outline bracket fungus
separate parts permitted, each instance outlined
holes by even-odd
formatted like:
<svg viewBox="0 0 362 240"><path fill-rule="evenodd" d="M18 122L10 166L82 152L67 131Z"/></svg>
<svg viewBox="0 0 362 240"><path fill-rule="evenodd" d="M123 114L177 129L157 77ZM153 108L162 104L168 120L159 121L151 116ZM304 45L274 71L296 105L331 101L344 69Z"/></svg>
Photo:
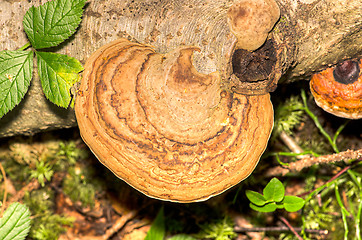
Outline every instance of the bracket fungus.
<svg viewBox="0 0 362 240"><path fill-rule="evenodd" d="M192 54L199 49L192 47L180 47L166 54L157 53L152 47L132 42L125 39L119 39L100 48L87 60L80 87L77 94L75 105L76 116L82 137L97 158L117 176L138 190L151 197L164 200L179 202L189 202L205 200L226 190L243 180L253 171L267 145L273 123L273 111L269 95L246 96L221 88L221 78L218 72L203 74L196 71L192 64Z"/></svg>
<svg viewBox="0 0 362 240"><path fill-rule="evenodd" d="M362 60L348 60L336 66L325 70L312 76L310 83L310 89L318 106L330 113L340 117L352 119L358 119L362 118L362 75L361 70L362 64Z"/></svg>

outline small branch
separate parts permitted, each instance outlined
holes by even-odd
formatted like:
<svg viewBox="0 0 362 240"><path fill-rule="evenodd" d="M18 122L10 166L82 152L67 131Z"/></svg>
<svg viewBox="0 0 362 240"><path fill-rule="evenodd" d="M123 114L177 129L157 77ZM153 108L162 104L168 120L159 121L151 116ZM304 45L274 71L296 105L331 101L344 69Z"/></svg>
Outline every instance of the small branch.
<svg viewBox="0 0 362 240"><path fill-rule="evenodd" d="M347 166L335 175L321 186L316 189L303 193L299 195L298 196L298 197L302 197L311 193L315 191L318 191L322 188L320 187L326 186L331 182L335 180L339 177L344 173L348 171L351 167L352 166ZM322 205L320 201L320 197L319 195L318 200L319 206L321 206Z"/></svg>
<svg viewBox="0 0 362 240"><path fill-rule="evenodd" d="M112 227L105 232L104 235L100 236L84 235L79 234L81 233L73 233L69 232L63 235L59 238L60 240L71 239L91 240L107 240L112 239L112 236L118 232L125 226L127 222L136 216L137 212L135 211L130 211L130 212L118 218L114 224L112 224Z"/></svg>
<svg viewBox="0 0 362 240"><path fill-rule="evenodd" d="M291 137L284 131L282 131L279 136L280 138L287 147L294 153L299 153L297 154L304 152L304 150L297 144L295 140ZM302 158L304 156L302 155L300 156L298 156L298 158Z"/></svg>
<svg viewBox="0 0 362 240"><path fill-rule="evenodd" d="M40 186L39 181L38 183L37 179L32 179L27 185L23 187L14 195L9 199L9 203L17 202L24 197L25 192L30 192L39 188Z"/></svg>
<svg viewBox="0 0 362 240"><path fill-rule="evenodd" d="M137 212L135 211L130 211L130 212L124 215L117 219L117 220L112 226L110 229L108 229L102 237L101 239L104 240L112 239L110 238L116 233L122 228L124 227L127 222L131 219L135 217Z"/></svg>
<svg viewBox="0 0 362 240"><path fill-rule="evenodd" d="M354 159L362 160L362 149L358 149L360 150L349 150L342 152L334 154L329 155L325 155L318 157L305 157L301 160L294 162L288 164L290 165L286 168L278 166L271 169L267 171L266 176L286 175L287 173L292 172L298 172L305 168L307 168L313 165L318 164L324 164L344 161L344 162L348 163L349 160Z"/></svg>
<svg viewBox="0 0 362 240"><path fill-rule="evenodd" d="M281 221L283 221L284 224L287 225L287 226L299 240L303 240L303 239L297 232L284 217L280 217Z"/></svg>
<svg viewBox="0 0 362 240"><path fill-rule="evenodd" d="M239 227L235 227L234 230L236 233L255 232L290 232L290 229L287 227L283 226L280 226L276 227L257 227L249 228ZM326 235L328 234L328 230L310 229L305 229L303 230L307 233L322 235ZM297 227L293 229L297 232L300 232L304 229Z"/></svg>

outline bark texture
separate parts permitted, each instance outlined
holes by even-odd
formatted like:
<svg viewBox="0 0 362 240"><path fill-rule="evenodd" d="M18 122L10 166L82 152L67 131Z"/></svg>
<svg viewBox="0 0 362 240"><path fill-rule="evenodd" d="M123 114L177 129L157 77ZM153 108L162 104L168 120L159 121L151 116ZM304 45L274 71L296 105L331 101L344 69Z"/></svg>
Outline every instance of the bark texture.
<svg viewBox="0 0 362 240"><path fill-rule="evenodd" d="M199 72L207 74L216 71L220 72L223 82L226 87L233 83L231 59L235 49L236 39L229 30L227 19L227 11L235 1L229 0L163 0L159 1L143 0L94 0L87 3L82 23L76 34L64 44L57 48L57 52L63 53L78 58L82 63L99 47L116 39L122 37L145 44L149 44L155 47L156 51L164 53L183 45L190 45L200 48L200 52L194 54L194 65ZM343 0L276 0L281 11L281 18L269 36L272 41L277 58L272 81L277 82L282 75L282 81L292 81L307 77L316 71L320 70L349 58L362 57L362 6L360 0L352 0L347 2ZM74 111L70 109L66 110L58 108L46 100L42 93L36 71L33 78L30 89L22 103L0 120L0 137L22 134L32 134L43 130L70 127L76 125ZM27 9L32 5L44 4L46 0L29 1L17 0L0 0L0 50L14 50L24 45L27 41L22 25L22 19Z"/></svg>

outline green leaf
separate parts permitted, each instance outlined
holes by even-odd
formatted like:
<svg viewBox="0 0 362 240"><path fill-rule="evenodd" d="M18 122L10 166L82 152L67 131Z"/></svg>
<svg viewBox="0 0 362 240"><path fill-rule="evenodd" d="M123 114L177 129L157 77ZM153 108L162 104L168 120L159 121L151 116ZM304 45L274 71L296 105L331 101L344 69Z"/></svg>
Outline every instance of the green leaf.
<svg viewBox="0 0 362 240"><path fill-rule="evenodd" d="M277 205L273 202L272 203L268 203L263 206L258 206L254 204L251 203L249 204L250 208L251 208L256 211L263 212L272 212L276 210L277 209Z"/></svg>
<svg viewBox="0 0 362 240"><path fill-rule="evenodd" d="M1 51L0 54L0 118L15 107L19 103L26 93L28 89L32 77L33 65L33 51Z"/></svg>
<svg viewBox="0 0 362 240"><path fill-rule="evenodd" d="M185 234L179 234L174 236L173 235L170 239L169 237L168 240L196 240L196 238L190 236Z"/></svg>
<svg viewBox="0 0 362 240"><path fill-rule="evenodd" d="M29 210L26 206L16 202L10 205L4 213L3 217L0 220L0 240L19 240L24 239L28 234L30 227L30 214Z"/></svg>
<svg viewBox="0 0 362 240"><path fill-rule="evenodd" d="M285 192L284 186L283 185L277 178L273 178L267 185L264 189L263 192L263 194L266 200L279 202L283 200Z"/></svg>
<svg viewBox="0 0 362 240"><path fill-rule="evenodd" d="M39 76L41 81L42 86L45 96L52 102L57 105L62 107L67 108L71 100L70 89L73 84L79 80L79 77L78 73L84 69L78 60L69 56L56 53L46 52L36 52L38 67Z"/></svg>
<svg viewBox="0 0 362 240"><path fill-rule="evenodd" d="M305 203L304 199L300 198L296 196L285 196L282 202L286 211L291 212L295 212L299 210L303 207Z"/></svg>
<svg viewBox="0 0 362 240"><path fill-rule="evenodd" d="M162 206L156 217L154 221L151 226L150 230L149 230L145 239L146 240L163 240L165 235L165 225L164 210Z"/></svg>
<svg viewBox="0 0 362 240"><path fill-rule="evenodd" d="M73 35L81 21L81 17L83 13L83 8L85 4L85 0L53 0L55 1L50 1L41 6L37 7L32 6L26 13L23 20L24 29L33 47L37 49L46 48L56 46Z"/></svg>
<svg viewBox="0 0 362 240"><path fill-rule="evenodd" d="M262 206L266 204L267 202L267 201L262 194L259 193L254 191L249 190L245 190L247 191L245 192L248 199L254 204L258 206Z"/></svg>

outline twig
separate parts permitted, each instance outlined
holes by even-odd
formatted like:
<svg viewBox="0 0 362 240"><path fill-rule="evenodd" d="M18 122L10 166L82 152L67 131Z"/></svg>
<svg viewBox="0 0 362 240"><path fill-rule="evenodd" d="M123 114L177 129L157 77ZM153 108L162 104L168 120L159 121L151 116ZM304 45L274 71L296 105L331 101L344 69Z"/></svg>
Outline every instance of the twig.
<svg viewBox="0 0 362 240"><path fill-rule="evenodd" d="M38 179L32 179L28 184L20 189L16 194L12 196L9 200L10 203L19 201L21 199L24 197L25 192L30 192L34 190L39 188L40 187L40 183L36 180Z"/></svg>
<svg viewBox="0 0 362 240"><path fill-rule="evenodd" d="M319 164L331 163L343 161L347 163L349 160L354 159L362 160L362 149L358 149L360 150L349 150L342 152L334 154L329 155L325 155L318 157L307 156L302 159L295 162L289 163L289 165L287 168L278 166L267 171L266 175L268 176L285 175L290 172L298 172L305 168L307 168L314 165Z"/></svg>
<svg viewBox="0 0 362 240"><path fill-rule="evenodd" d="M284 224L287 225L287 226L299 240L303 240L303 239L291 225L284 217L280 217L281 221L283 221Z"/></svg>
<svg viewBox="0 0 362 240"><path fill-rule="evenodd" d="M287 147L294 153L299 153L297 154L304 152L304 150L297 144L295 140L284 131L282 131L279 136L280 138ZM301 155L296 158L300 158L299 159L304 157L305 156Z"/></svg>
<svg viewBox="0 0 362 240"><path fill-rule="evenodd" d="M109 239L116 233L131 219L135 217L137 212L135 211L130 211L130 212L124 215L117 219L117 221L113 224L111 228L107 230L105 234L102 237L103 240L107 240Z"/></svg>
<svg viewBox="0 0 362 240"><path fill-rule="evenodd" d="M235 227L234 230L236 233L253 232L290 232L290 229L287 227L283 226L280 226L276 227L255 227L249 228L239 227ZM303 230L307 233L322 235L326 235L328 234L328 230L310 229L305 229ZM297 232L301 232L303 229L299 227L295 227L294 230Z"/></svg>
<svg viewBox="0 0 362 240"><path fill-rule="evenodd" d="M1 208L0 217L4 216L3 215L3 213L5 209L7 197L7 179L5 171L0 161L0 169L2 173L4 180L4 194Z"/></svg>
<svg viewBox="0 0 362 240"><path fill-rule="evenodd" d="M322 187L326 186L331 182L335 180L339 177L344 173L348 171L351 167L352 166L347 166L331 178L321 186L316 189L311 190L307 192L303 193L299 195L298 196L298 197L302 197L311 193L315 191L318 191L323 188ZM318 205L321 206L321 204Z"/></svg>

